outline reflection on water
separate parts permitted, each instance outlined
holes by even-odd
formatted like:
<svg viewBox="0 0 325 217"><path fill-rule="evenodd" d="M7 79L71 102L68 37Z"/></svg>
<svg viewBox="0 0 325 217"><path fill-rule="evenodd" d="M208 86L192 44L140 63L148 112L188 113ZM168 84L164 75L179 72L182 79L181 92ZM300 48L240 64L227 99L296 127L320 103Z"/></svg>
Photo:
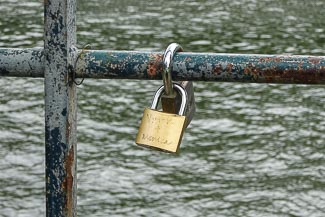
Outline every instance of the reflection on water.
<svg viewBox="0 0 325 217"><path fill-rule="evenodd" d="M323 86L222 83L195 82L195 94L197 105L197 114L184 135L180 154L176 156L158 153L137 147L133 142L144 107L149 105L154 92L162 82L156 81L98 80L88 79L78 90L78 216L277 216L325 216L325 169L324 165L325 93ZM180 43L186 50L196 52L262 53L284 53L324 55L324 1L269 0L214 1L208 0L192 1L133 1L129 0L113 1L83 0L78 2L78 38L80 46L89 42L95 49L162 50L172 41ZM0 216L43 216L45 211L44 180L44 124L43 79L0 78ZM0 47L27 47L42 46L42 1L28 1L0 0Z"/></svg>

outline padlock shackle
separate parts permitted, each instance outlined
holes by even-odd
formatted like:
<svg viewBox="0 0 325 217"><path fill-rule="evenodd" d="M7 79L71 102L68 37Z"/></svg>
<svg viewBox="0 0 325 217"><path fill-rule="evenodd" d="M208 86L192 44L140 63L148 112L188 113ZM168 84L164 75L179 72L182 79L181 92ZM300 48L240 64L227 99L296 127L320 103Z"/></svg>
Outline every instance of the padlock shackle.
<svg viewBox="0 0 325 217"><path fill-rule="evenodd" d="M185 110L187 102L187 93L183 87L180 84L176 83L172 83L174 89L175 87L179 92L182 98L181 103L181 105L178 114L179 115L183 116L185 114ZM158 105L158 101L159 101L162 95L162 94L165 90L165 86L163 84L156 92L156 93L152 102L151 109L155 109L156 110Z"/></svg>
<svg viewBox="0 0 325 217"><path fill-rule="evenodd" d="M172 61L174 56L176 52L182 52L183 50L183 49L179 44L175 43L171 43L167 48L164 53L163 60L164 65L162 75L163 81L165 88L165 95L169 96L173 95L173 85L171 72L172 70Z"/></svg>

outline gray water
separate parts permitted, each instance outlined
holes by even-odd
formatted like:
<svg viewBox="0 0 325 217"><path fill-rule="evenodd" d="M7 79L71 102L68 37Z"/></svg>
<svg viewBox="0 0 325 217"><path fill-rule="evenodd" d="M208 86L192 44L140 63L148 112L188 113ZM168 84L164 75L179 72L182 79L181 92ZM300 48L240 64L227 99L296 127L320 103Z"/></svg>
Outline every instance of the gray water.
<svg viewBox="0 0 325 217"><path fill-rule="evenodd" d="M304 216L313 217L325 217L325 88L321 86L194 82L197 112L190 126L185 132L179 155L170 155L147 150L135 146L134 141L143 109L150 104L154 91L161 85L160 81L98 80L87 79L78 89L78 216L171 216L282 217ZM154 1L134 0L79 0L78 5L78 45L80 49L86 44L91 44L94 49L163 51L170 42L179 42L186 51L201 52L324 55L325 49L325 0L189 0L185 1L159 0ZM43 79L0 78L0 217L45 216L45 192L44 104ZM28 47L43 46L43 3L39 0L0 0L0 47Z"/></svg>

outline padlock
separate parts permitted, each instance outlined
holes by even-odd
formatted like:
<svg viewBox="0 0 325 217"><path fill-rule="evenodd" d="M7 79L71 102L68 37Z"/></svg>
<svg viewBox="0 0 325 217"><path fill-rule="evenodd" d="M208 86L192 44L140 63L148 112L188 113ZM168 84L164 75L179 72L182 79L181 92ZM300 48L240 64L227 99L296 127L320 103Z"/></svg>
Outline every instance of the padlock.
<svg viewBox="0 0 325 217"><path fill-rule="evenodd" d="M143 146L152 148L168 152L175 153L178 151L182 138L185 127L186 116L184 116L185 110L187 103L187 94L185 90L178 84L174 82L173 87L180 93L182 100L178 114L174 114L162 112L157 110L158 103L164 90L164 86L161 86L157 91L155 95L152 103L151 108L146 108L143 115L139 129L136 139L136 144Z"/></svg>
<svg viewBox="0 0 325 217"><path fill-rule="evenodd" d="M173 58L176 52L183 52L183 48L179 44L175 43L171 43L167 48L164 54L163 61L164 66L162 74L163 81L165 88L165 93L161 97L162 110L165 112L170 113L176 114L180 107L181 101L181 96L173 91L173 83L171 75ZM193 85L192 81L182 81L178 83L186 90L187 94L188 92L187 99L187 105L185 111L186 120L185 129L189 125L194 115L196 109L195 108L194 92Z"/></svg>

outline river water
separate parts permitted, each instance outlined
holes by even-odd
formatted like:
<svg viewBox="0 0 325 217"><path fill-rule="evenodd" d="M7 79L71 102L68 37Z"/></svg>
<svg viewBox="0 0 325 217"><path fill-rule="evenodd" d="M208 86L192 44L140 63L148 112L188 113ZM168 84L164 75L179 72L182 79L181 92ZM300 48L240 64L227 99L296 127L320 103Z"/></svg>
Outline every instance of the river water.
<svg viewBox="0 0 325 217"><path fill-rule="evenodd" d="M190 126L185 132L179 155L169 155L140 148L133 144L140 119L144 108L150 104L154 91L161 85L162 81L100 80L87 79L78 89L78 216L169 216L282 217L304 216L313 217L325 217L325 90L323 86L194 82L197 112ZM183 0L179 1L165 0L148 1L140 0L79 0L77 17L79 49L88 43L95 49L163 51L170 42L179 42L186 51L198 52L325 55L325 0ZM45 193L44 102L43 79L13 78L0 78L0 217L45 216ZM0 47L43 47L43 3L39 0L0 0Z"/></svg>

